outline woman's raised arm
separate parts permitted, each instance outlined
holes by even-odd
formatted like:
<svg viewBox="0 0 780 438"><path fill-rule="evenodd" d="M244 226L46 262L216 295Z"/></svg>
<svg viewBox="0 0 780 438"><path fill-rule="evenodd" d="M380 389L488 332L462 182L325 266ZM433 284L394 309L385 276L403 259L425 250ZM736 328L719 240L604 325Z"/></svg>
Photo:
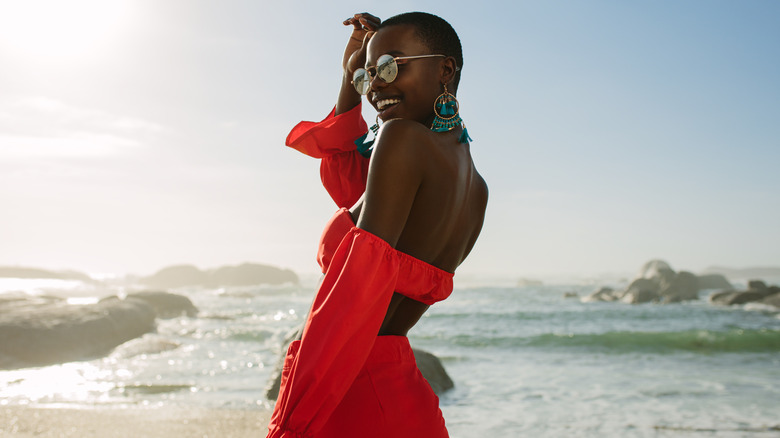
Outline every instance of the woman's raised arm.
<svg viewBox="0 0 780 438"><path fill-rule="evenodd" d="M358 13L343 22L344 25L352 25L353 29L344 51L342 64L343 68L343 75L342 82L335 109L335 116L346 112L358 105L361 101L361 95L358 94L351 82L353 73L356 69L364 66L366 57L366 47L371 36L378 28L381 22L379 18L367 13Z"/></svg>

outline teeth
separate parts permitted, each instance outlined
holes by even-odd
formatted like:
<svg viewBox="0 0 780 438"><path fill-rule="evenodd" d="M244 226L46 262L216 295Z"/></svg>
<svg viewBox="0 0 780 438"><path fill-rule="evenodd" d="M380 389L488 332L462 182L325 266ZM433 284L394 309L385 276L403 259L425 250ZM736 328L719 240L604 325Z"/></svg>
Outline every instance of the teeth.
<svg viewBox="0 0 780 438"><path fill-rule="evenodd" d="M401 101L398 99L384 99L377 102L376 105L379 110L381 110L390 105L399 103Z"/></svg>

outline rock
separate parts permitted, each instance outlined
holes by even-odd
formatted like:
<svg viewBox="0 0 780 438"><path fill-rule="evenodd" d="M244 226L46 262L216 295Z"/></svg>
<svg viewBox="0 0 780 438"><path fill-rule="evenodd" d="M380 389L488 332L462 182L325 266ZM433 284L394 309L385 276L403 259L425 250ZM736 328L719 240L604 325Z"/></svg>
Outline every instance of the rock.
<svg viewBox="0 0 780 438"><path fill-rule="evenodd" d="M303 328L303 324L292 331L288 332L282 345L288 347L280 352L277 362L266 389L266 397L270 400L277 400L280 388L282 370L287 352L287 349L292 341L300 338L300 334Z"/></svg>
<svg viewBox="0 0 780 438"><path fill-rule="evenodd" d="M601 288L587 296L582 298L580 302L605 302L616 301L622 297L622 292L620 293L609 287L601 287Z"/></svg>
<svg viewBox="0 0 780 438"><path fill-rule="evenodd" d="M414 353L417 366L423 376L431 386L435 394L439 395L444 392L454 387L454 383L448 375L441 362L435 355L420 349L413 348ZM277 400L280 388L282 368L286 354L286 348L281 354L266 390L266 397L270 400ZM294 339L298 339L302 326L287 334L285 341L282 345L289 345Z"/></svg>
<svg viewBox="0 0 780 438"><path fill-rule="evenodd" d="M643 303L660 300L660 285L657 277L651 278L640 277L633 281L626 290L621 299L622 302L633 304Z"/></svg>
<svg viewBox="0 0 780 438"><path fill-rule="evenodd" d="M748 285L748 290L757 292L762 293L767 291L767 286L763 281L759 280L749 280Z"/></svg>
<svg viewBox="0 0 780 438"><path fill-rule="evenodd" d="M774 293L758 301L759 303L776 307L776 308L780 308L780 293Z"/></svg>
<svg viewBox="0 0 780 438"><path fill-rule="evenodd" d="M657 259L646 262L640 270L638 278L651 279L660 283L665 281L669 282L675 277L675 272L667 262Z"/></svg>
<svg viewBox="0 0 780 438"><path fill-rule="evenodd" d="M710 296L710 302L721 305L737 305L760 300L766 297L763 293L751 291L726 291L728 292L714 294Z"/></svg>
<svg viewBox="0 0 780 438"><path fill-rule="evenodd" d="M143 301L152 307L155 311L158 318L165 319L174 318L183 315L194 317L198 315L198 310L187 296L159 291L144 291L142 292L131 293L126 296L126 299L135 299Z"/></svg>
<svg viewBox="0 0 780 438"><path fill-rule="evenodd" d="M563 296L565 297L563 298L577 298L579 297L578 293L573 291L568 291L570 292L565 292Z"/></svg>
<svg viewBox="0 0 780 438"><path fill-rule="evenodd" d="M697 276L698 290L713 289L717 289L724 290L733 289L733 287L726 277L720 274L706 274Z"/></svg>
<svg viewBox="0 0 780 438"><path fill-rule="evenodd" d="M698 294L699 290L697 276L687 271L681 271L675 275L671 281L660 290L661 301L665 303L671 303L698 299Z"/></svg>
<svg viewBox="0 0 780 438"><path fill-rule="evenodd" d="M416 364L423 376L429 383L435 394L439 395L448 390L454 388L454 383L446 372L440 360L434 355L421 349L413 348Z"/></svg>
<svg viewBox="0 0 780 438"><path fill-rule="evenodd" d="M155 312L149 305L139 300L110 300L88 305L69 305L64 302L51 302L26 306L16 305L14 310L0 312L0 369L9 369L48 365L105 356L115 347L155 329Z"/></svg>

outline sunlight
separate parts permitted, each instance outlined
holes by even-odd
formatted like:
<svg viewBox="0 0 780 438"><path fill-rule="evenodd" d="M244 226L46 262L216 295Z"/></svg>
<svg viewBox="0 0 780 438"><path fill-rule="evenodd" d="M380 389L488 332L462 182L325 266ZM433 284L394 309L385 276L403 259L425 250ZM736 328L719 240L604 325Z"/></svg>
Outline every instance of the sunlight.
<svg viewBox="0 0 780 438"><path fill-rule="evenodd" d="M126 21L130 11L131 2L127 0L25 0L0 2L0 47L33 58L43 60L57 59L88 55L108 43Z"/></svg>

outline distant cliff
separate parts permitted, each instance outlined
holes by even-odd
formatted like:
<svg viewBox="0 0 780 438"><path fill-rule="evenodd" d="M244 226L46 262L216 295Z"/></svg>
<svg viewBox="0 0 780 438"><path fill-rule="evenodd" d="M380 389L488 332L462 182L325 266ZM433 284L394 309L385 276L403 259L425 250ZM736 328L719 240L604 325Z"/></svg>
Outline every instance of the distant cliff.
<svg viewBox="0 0 780 438"><path fill-rule="evenodd" d="M16 267L0 266L0 278L14 278L37 279L49 279L76 280L91 283L97 283L97 281L93 279L86 274L75 271L52 271L43 269L26 267Z"/></svg>
<svg viewBox="0 0 780 438"><path fill-rule="evenodd" d="M759 267L737 268L732 268L716 266L712 266L703 271L704 274L720 274L730 278L750 279L757 278L780 277L780 267Z"/></svg>
<svg viewBox="0 0 780 438"><path fill-rule="evenodd" d="M246 286L262 284L274 285L288 283L298 284L299 280L297 276L293 271L260 264L245 263L237 266L226 266L207 270L203 270L191 265L177 265L164 268L152 275L141 279L139 282L147 286L157 288L171 288L189 286L218 287L231 286Z"/></svg>

